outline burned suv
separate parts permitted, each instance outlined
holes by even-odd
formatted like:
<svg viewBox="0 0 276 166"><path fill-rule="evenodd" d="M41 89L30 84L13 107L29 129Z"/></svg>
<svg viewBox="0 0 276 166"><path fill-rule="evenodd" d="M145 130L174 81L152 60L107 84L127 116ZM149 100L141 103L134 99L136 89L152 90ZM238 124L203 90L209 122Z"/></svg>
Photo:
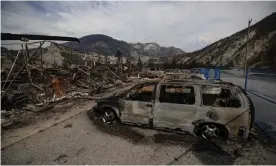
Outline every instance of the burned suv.
<svg viewBox="0 0 276 166"><path fill-rule="evenodd" d="M157 81L148 81L137 83L123 92L119 93L97 100L97 104L89 113L94 120L98 120L108 124L112 124L116 120L124 124L128 124L160 130L179 133L189 133L197 136L201 136L210 139L220 138L227 139L247 139L254 119L254 107L250 99L240 87L231 83L202 80L161 80Z"/></svg>

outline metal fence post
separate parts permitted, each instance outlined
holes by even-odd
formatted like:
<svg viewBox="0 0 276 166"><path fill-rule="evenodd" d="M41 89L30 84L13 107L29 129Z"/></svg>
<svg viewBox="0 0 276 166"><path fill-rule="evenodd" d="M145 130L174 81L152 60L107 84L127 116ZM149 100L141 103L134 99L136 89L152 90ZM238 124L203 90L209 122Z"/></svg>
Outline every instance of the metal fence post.
<svg viewBox="0 0 276 166"><path fill-rule="evenodd" d="M248 73L248 68L247 64L248 66L247 61L248 47L249 36L250 28L250 24L252 20L253 19L249 19L248 24L248 30L247 37L246 50L245 59L245 63L244 61L245 65L244 64L245 68L245 83L244 88L246 91L247 87Z"/></svg>

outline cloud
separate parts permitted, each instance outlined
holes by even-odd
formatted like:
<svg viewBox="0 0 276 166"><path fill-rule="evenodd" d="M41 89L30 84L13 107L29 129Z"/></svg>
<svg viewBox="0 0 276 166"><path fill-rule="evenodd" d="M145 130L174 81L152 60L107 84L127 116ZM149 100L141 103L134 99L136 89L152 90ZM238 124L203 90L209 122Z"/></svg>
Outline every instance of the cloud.
<svg viewBox="0 0 276 166"><path fill-rule="evenodd" d="M255 23L275 11L276 7L275 2L177 2L118 2L108 1L99 2L95 1L89 2L56 1L42 2L16 2L1 2L1 26L2 32L19 33L24 33L28 32L52 35L62 35L79 37L91 34L104 34L120 40L124 40L128 42L155 42L163 46L173 46L178 47L186 51L193 51L201 48L215 41L232 34L246 27L248 18L252 18Z"/></svg>
<svg viewBox="0 0 276 166"><path fill-rule="evenodd" d="M206 34L198 36L198 41L199 43L203 43L205 44L208 43L206 44L210 43L214 42L214 41L213 37L209 34Z"/></svg>

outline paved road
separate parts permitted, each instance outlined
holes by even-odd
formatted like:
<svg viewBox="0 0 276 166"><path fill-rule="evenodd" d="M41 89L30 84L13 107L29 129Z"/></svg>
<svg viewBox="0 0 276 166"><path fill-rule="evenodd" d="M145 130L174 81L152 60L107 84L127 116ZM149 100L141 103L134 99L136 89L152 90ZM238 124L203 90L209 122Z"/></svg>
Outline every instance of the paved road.
<svg viewBox="0 0 276 166"><path fill-rule="evenodd" d="M261 74L255 75L251 73L249 73L248 79L247 90L251 92L261 96L268 99L276 102L276 76L267 74ZM235 71L227 70L229 71L224 71L221 76L223 80L229 81L239 85L243 88L244 88L244 78L242 72L243 71Z"/></svg>
<svg viewBox="0 0 276 166"><path fill-rule="evenodd" d="M276 164L275 151L266 145L262 145L263 139L259 141L248 141L247 144L228 142L228 144L219 144L223 150L219 150L207 142L201 141L190 136L179 136L161 133L151 130L138 129L127 126L116 125L110 129L96 125L87 117L86 113L82 113L65 121L42 132L38 133L2 150L1 155L1 163L4 164Z"/></svg>

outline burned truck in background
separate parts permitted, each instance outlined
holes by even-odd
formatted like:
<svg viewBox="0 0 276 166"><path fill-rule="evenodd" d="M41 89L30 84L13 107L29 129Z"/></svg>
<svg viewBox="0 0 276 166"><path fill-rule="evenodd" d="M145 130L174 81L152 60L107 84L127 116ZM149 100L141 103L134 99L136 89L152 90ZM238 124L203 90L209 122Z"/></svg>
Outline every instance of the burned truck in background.
<svg viewBox="0 0 276 166"><path fill-rule="evenodd" d="M112 124L115 120L123 124L127 124L159 130L183 134L187 132L196 136L201 136L208 139L215 139L219 138L226 139L238 139L245 140L247 139L254 120L254 107L250 99L240 87L234 84L220 81L194 80L189 79L187 80L165 80L143 81L134 85L128 89L110 96L96 100L97 104L93 109L88 112L91 118L107 124Z"/></svg>

